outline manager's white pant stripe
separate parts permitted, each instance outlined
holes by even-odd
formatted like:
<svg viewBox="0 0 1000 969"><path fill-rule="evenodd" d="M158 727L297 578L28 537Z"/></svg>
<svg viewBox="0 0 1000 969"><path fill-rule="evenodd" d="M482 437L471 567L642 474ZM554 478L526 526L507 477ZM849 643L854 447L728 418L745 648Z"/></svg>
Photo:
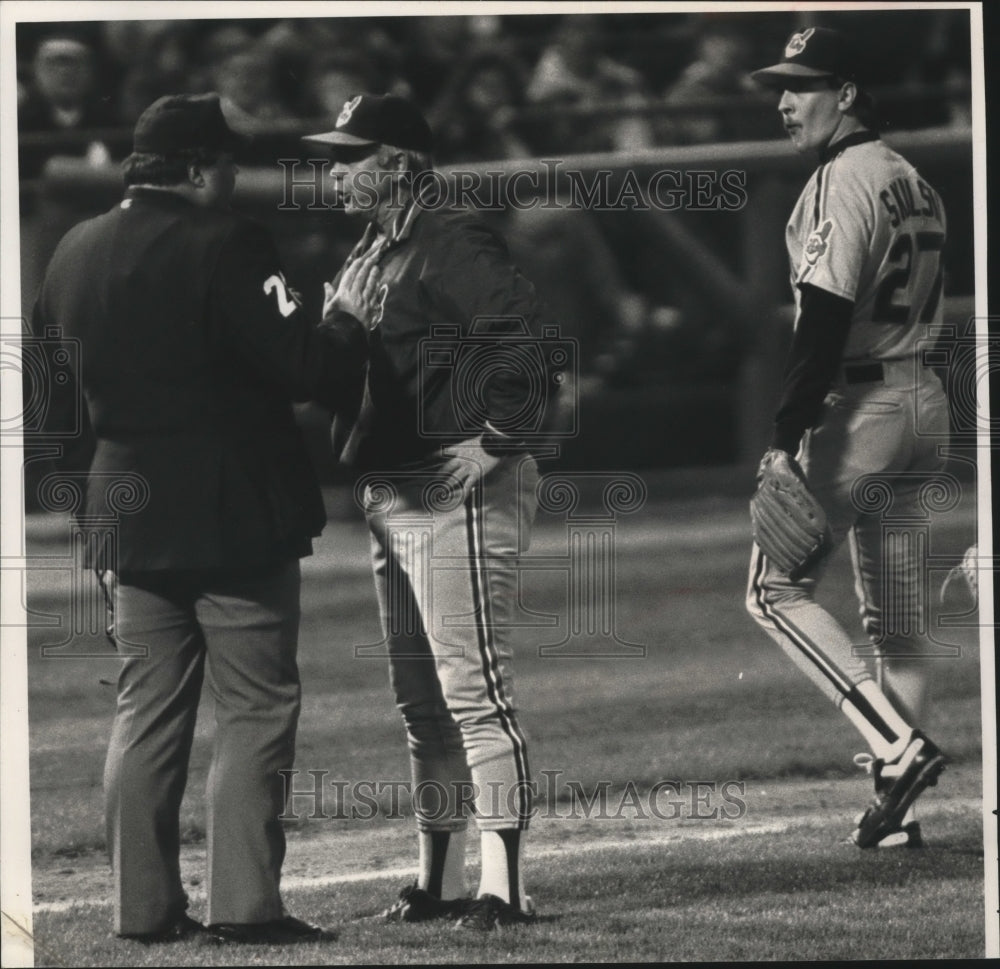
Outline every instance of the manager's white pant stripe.
<svg viewBox="0 0 1000 969"><path fill-rule="evenodd" d="M512 743L518 781L519 827L526 826L530 805L528 801L528 770L525 739L517 723L512 705L504 689L493 632L493 616L487 588L488 583L487 564L484 552L485 544L482 519L477 506L478 490L474 489L466 503L472 581L478 616L477 631L483 671L486 681L488 694L498 713L501 724Z"/></svg>

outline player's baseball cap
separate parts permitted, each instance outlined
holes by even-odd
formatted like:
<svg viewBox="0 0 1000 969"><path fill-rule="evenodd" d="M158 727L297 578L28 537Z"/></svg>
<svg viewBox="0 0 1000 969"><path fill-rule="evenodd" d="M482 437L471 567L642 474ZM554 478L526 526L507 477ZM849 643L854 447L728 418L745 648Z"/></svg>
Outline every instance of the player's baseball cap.
<svg viewBox="0 0 1000 969"><path fill-rule="evenodd" d="M185 150L202 149L233 152L249 143L249 138L232 131L229 127L222 112L218 94L209 93L200 95L167 95L157 100L141 114L134 129L133 150L138 153L170 154Z"/></svg>
<svg viewBox="0 0 1000 969"><path fill-rule="evenodd" d="M352 148L381 144L428 153L433 150L433 135L425 118L413 103L399 96L359 94L345 102L332 131L305 136L302 140L311 143Z"/></svg>
<svg viewBox="0 0 1000 969"><path fill-rule="evenodd" d="M806 79L838 76L846 80L859 81L862 70L861 60L854 44L846 35L835 29L819 27L810 27L792 34L786 43L782 59L779 63L763 68L752 73L751 77L759 83L769 87L779 87L788 79Z"/></svg>

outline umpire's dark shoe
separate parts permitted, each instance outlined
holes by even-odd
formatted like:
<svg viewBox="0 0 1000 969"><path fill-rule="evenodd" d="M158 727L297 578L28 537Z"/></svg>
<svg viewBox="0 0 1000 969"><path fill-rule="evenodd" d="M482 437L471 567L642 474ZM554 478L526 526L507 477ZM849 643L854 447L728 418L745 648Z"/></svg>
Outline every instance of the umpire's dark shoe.
<svg viewBox="0 0 1000 969"><path fill-rule="evenodd" d="M313 942L328 942L337 940L337 933L312 924L287 914L280 919L262 923L214 923L207 926L206 931L213 941L221 943L254 944L267 944L280 945Z"/></svg>
<svg viewBox="0 0 1000 969"><path fill-rule="evenodd" d="M864 812L852 837L855 844L862 849L875 847L888 836L901 830L901 822L908 809L926 787L936 785L939 776L946 764L946 758L934 744L918 731L914 732L907 747L894 766L898 773L891 783L887 783L876 774L876 796L870 807Z"/></svg>
<svg viewBox="0 0 1000 969"><path fill-rule="evenodd" d="M497 931L503 928L521 925L530 925L538 920L530 899L525 899L527 909L523 910L514 906L491 894L486 894L466 903L465 909L455 924L455 928L470 929L485 931Z"/></svg>
<svg viewBox="0 0 1000 969"><path fill-rule="evenodd" d="M454 918L460 915L466 906L470 904L470 899L443 900L420 888L415 883L402 889L397 900L377 917L386 922L421 922L447 918Z"/></svg>
<svg viewBox="0 0 1000 969"><path fill-rule="evenodd" d="M177 920L163 930L147 933L119 933L118 937L125 940L136 941L146 944L174 942L192 938L205 932L205 926L183 913Z"/></svg>

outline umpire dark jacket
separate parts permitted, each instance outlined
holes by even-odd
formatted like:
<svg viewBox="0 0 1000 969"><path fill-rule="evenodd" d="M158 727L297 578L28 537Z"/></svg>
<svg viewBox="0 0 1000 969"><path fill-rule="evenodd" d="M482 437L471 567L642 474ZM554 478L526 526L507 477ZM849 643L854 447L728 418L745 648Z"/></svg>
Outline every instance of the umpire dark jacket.
<svg viewBox="0 0 1000 969"><path fill-rule="evenodd" d="M116 520L117 558L91 552L89 565L117 567L118 571L259 567L311 552L311 541L325 525L324 508L316 476L294 417L292 402L314 399L335 410L342 397L356 397L367 351L361 326L344 321L316 326L308 322L283 277L272 240L263 227L231 212L199 206L169 192L132 188L112 211L74 227L61 242L48 268L32 320L36 338L66 340L97 441L78 521Z"/></svg>

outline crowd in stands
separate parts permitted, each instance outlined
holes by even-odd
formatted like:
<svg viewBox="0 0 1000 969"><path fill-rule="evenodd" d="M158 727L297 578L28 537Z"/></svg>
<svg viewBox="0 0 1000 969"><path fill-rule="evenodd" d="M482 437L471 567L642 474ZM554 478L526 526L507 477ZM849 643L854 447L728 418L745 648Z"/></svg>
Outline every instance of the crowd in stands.
<svg viewBox="0 0 1000 969"><path fill-rule="evenodd" d="M332 124L347 98L363 91L407 95L426 112L436 136L436 160L442 164L611 151L626 152L669 145L783 137L773 98L752 84L748 71L775 60L788 34L823 16L789 10L785 13L448 16L252 20L138 20L74 24L20 24L18 28L20 175L23 185L40 174L47 158L57 153L83 156L96 166L123 159L131 149L131 127L144 108L165 93L218 91L231 126L255 135L262 164L295 150L299 135ZM556 313L580 340L582 367L608 381L633 380L644 359L697 379L701 360L708 376L727 373L742 351L726 321L700 301L686 306L686 291L643 262L641 252L656 252L656 244L640 240L644 225L627 214L535 209L502 213L516 258L527 266ZM887 43L874 57L874 82L916 92L887 118L898 127L968 123L969 40L967 11L929 10L881 15L837 13L843 27ZM323 228L296 236L299 272L306 278L313 262L319 274L335 263Z"/></svg>
<svg viewBox="0 0 1000 969"><path fill-rule="evenodd" d="M335 117L346 98L361 91L402 94L415 100L433 121L439 136L438 159L443 162L535 155L553 151L625 151L653 146L780 135L778 127L761 132L761 121L774 104L749 81L748 70L773 58L787 34L816 14L771 14L490 15L256 20L139 20L70 24L22 24L18 26L19 120L21 133L130 127L144 108L163 93L219 91L230 123L247 131L295 132L302 122ZM877 12L860 14L864 37L886 37L886 49L875 51L876 81L905 86L935 85L946 95L901 121L921 124L962 123L966 97L947 98L950 89L964 96L969 76L968 26L960 11L938 10L891 19L891 35L874 22ZM35 173L37 158L28 157L26 176ZM120 144L111 143L110 154L121 154Z"/></svg>

